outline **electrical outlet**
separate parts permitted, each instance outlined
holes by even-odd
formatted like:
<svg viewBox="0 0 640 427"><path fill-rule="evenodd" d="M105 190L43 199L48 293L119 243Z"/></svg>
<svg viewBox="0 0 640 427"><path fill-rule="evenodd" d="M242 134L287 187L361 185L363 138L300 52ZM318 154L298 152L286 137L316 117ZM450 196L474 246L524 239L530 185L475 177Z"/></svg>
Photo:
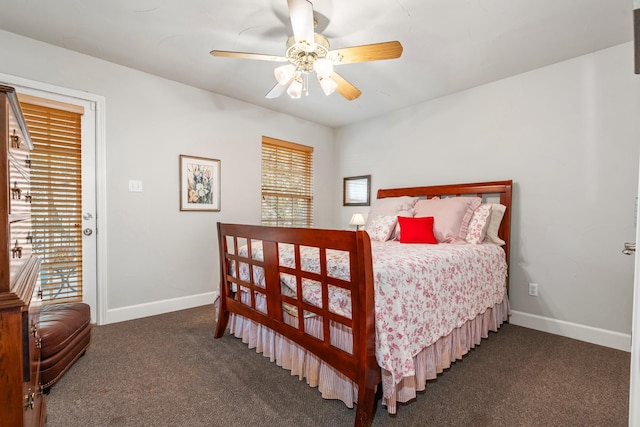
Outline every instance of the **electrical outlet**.
<svg viewBox="0 0 640 427"><path fill-rule="evenodd" d="M129 180L129 192L141 192L143 191L142 182L141 180Z"/></svg>
<svg viewBox="0 0 640 427"><path fill-rule="evenodd" d="M529 283L529 295L532 296L538 296L538 284L536 283Z"/></svg>

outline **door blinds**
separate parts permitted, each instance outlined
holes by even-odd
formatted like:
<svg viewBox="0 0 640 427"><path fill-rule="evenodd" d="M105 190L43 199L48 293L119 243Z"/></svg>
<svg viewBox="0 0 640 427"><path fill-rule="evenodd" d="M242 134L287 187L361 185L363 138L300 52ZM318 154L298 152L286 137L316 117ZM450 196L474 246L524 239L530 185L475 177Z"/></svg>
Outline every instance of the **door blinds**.
<svg viewBox="0 0 640 427"><path fill-rule="evenodd" d="M81 214L82 210L81 123L81 114L77 108L61 109L64 104L45 102L35 102L30 96L28 103L21 97L21 106L29 132L34 143L34 149L31 154L32 222L34 251L41 260L41 278L43 302L61 302L82 301L82 253Z"/></svg>
<svg viewBox="0 0 640 427"><path fill-rule="evenodd" d="M314 148L266 137L262 138L262 224L270 226L299 227L311 227L313 222L312 158Z"/></svg>

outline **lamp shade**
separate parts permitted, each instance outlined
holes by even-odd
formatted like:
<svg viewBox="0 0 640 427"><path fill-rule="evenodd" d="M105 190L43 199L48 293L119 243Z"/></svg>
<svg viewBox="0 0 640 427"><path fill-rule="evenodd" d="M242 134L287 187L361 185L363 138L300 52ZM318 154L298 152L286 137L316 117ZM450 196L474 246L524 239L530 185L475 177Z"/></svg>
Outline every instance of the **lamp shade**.
<svg viewBox="0 0 640 427"><path fill-rule="evenodd" d="M323 78L329 78L333 72L333 66L332 62L328 59L324 58L318 58L313 64L314 71L318 74L317 75Z"/></svg>
<svg viewBox="0 0 640 427"><path fill-rule="evenodd" d="M293 76L295 71L295 67L290 64L278 67L274 70L274 74L276 79L278 83L282 85L286 85L290 81Z"/></svg>
<svg viewBox="0 0 640 427"><path fill-rule="evenodd" d="M289 86L287 90L288 95L292 98L294 99L298 99L300 98L302 93L303 85L302 81L295 79L294 79Z"/></svg>
<svg viewBox="0 0 640 427"><path fill-rule="evenodd" d="M360 226L365 225L365 220L363 214L359 213L356 213L352 215L352 216L349 224L353 226L354 224L355 226L358 231Z"/></svg>
<svg viewBox="0 0 640 427"><path fill-rule="evenodd" d="M332 94L335 91L337 87L337 83L333 80L330 78L326 77L322 77L318 74L318 80L325 95L328 96Z"/></svg>

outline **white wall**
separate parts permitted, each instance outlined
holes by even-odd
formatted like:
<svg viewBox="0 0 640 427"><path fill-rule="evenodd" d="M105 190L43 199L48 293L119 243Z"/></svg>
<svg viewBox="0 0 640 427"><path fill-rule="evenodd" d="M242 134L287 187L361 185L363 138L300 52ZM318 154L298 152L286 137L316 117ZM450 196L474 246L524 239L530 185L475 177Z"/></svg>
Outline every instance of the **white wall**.
<svg viewBox="0 0 640 427"><path fill-rule="evenodd" d="M9 33L0 31L0 72L19 77L104 96L106 100L106 121L107 275L107 323L209 302L219 283L219 266L215 225L217 221L252 223L260 223L260 178L261 136L265 135L314 147L314 181L318 190L327 182L337 179L334 164L334 133L332 129L235 100ZM179 154L220 159L222 176L221 213L179 211ZM332 194L316 191L314 219L317 227L330 227L335 223ZM128 179L143 180L143 193L128 192Z"/></svg>
<svg viewBox="0 0 640 427"><path fill-rule="evenodd" d="M378 188L507 179L515 180L510 284L514 322L623 348L631 331L632 258L620 254L623 242L634 240L634 217L637 188L640 103L640 79L632 73L632 47L629 43L402 110L389 115L335 130L100 60L0 31L0 56L12 59L0 62L0 72L99 95L106 97L107 213L107 321L117 321L208 301L219 280L215 221L259 223L260 201L260 140L263 135L315 146L316 226L345 228L351 214L362 209L341 207L342 176L372 174L373 196ZM178 202L178 154L217 158L222 160L222 209L221 213L179 212ZM144 193L127 192L128 179L143 180ZM538 282L540 297L527 296L527 283Z"/></svg>
<svg viewBox="0 0 640 427"><path fill-rule="evenodd" d="M515 185L513 202L510 291L514 322L629 350L630 341L633 279L633 258L620 254L624 242L635 240L634 220L637 189L640 134L640 77L633 74L633 44L629 43L401 110L389 115L342 128L336 134L338 167L340 176L372 174L372 197L378 188L513 179ZM338 216L344 224L357 209L339 207ZM539 283L539 297L528 296L528 282Z"/></svg>

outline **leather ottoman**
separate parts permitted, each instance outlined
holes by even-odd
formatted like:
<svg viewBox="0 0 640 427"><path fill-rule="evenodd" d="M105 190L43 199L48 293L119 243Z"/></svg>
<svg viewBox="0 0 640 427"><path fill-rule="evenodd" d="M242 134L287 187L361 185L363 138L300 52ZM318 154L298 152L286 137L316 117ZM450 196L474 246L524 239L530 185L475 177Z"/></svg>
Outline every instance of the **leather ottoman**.
<svg viewBox="0 0 640 427"><path fill-rule="evenodd" d="M63 304L44 305L41 309L39 324L39 332L41 339L41 362L40 366L41 384L44 393L48 393L50 389L78 358L84 354L90 342L90 334L92 326L89 305L82 303L65 303Z"/></svg>

